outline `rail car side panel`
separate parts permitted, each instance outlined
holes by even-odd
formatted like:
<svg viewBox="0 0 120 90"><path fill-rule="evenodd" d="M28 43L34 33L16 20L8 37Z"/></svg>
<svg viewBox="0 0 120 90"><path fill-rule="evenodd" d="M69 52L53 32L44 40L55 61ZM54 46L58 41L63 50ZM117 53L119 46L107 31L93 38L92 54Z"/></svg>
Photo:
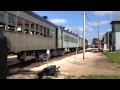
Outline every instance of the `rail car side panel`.
<svg viewBox="0 0 120 90"><path fill-rule="evenodd" d="M36 36L28 34L25 34L13 32L4 31L2 32L4 37L5 36L6 36L8 44L8 46L10 50L11 53L11 51L13 52L24 51L31 50L35 50L50 49L54 49L55 47L55 39L46 37Z"/></svg>
<svg viewBox="0 0 120 90"><path fill-rule="evenodd" d="M79 45L79 38L72 35L68 33L63 31L63 48L72 48L80 46ZM68 40L64 38L67 36L77 39L76 40L78 41L76 42L72 39L69 38Z"/></svg>

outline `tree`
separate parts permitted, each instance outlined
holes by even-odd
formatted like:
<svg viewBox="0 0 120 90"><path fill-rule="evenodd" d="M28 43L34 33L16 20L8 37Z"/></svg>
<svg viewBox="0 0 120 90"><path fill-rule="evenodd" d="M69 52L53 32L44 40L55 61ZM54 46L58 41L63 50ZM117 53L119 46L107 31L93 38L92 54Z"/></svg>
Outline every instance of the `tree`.
<svg viewBox="0 0 120 90"><path fill-rule="evenodd" d="M109 45L112 45L112 31L109 31ZM108 44L108 32L105 33L106 40L106 44ZM104 44L104 34L103 37L101 41L102 44Z"/></svg>

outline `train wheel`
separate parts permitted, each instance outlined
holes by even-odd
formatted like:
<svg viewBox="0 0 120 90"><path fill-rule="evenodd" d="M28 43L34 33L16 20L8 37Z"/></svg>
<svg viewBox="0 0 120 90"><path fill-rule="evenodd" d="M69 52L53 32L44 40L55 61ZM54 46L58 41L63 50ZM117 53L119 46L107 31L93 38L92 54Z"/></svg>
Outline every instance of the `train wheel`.
<svg viewBox="0 0 120 90"><path fill-rule="evenodd" d="M38 62L42 61L42 56L40 55L38 55L37 60Z"/></svg>
<svg viewBox="0 0 120 90"><path fill-rule="evenodd" d="M46 54L41 54L41 57L42 61L46 61L48 57L48 55Z"/></svg>
<svg viewBox="0 0 120 90"><path fill-rule="evenodd" d="M36 61L38 61L38 58L36 57L33 59Z"/></svg>
<svg viewBox="0 0 120 90"><path fill-rule="evenodd" d="M61 52L62 57L65 53L65 51L61 51Z"/></svg>
<svg viewBox="0 0 120 90"><path fill-rule="evenodd" d="M21 58L20 63L24 63L25 61L26 60L22 59Z"/></svg>

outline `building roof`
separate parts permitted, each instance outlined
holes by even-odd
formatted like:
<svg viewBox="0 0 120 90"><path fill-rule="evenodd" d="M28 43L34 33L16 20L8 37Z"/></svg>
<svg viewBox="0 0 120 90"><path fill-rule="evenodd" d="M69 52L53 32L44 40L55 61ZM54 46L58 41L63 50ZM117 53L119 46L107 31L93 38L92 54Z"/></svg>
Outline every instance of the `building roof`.
<svg viewBox="0 0 120 90"><path fill-rule="evenodd" d="M112 20L110 24L113 24L115 22L120 22L120 15L119 17L113 20L113 22Z"/></svg>

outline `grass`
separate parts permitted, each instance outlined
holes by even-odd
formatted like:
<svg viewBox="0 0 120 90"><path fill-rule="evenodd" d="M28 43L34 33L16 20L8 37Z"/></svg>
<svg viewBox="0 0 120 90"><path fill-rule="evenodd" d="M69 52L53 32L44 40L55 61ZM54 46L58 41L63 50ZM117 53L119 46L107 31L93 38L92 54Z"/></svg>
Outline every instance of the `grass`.
<svg viewBox="0 0 120 90"><path fill-rule="evenodd" d="M103 52L103 54L104 54L108 57L109 57L111 61L115 62L120 64L120 53L118 52L112 52L114 53L108 52Z"/></svg>
<svg viewBox="0 0 120 90"><path fill-rule="evenodd" d="M74 79L76 77L73 75L65 75L64 79Z"/></svg>
<svg viewBox="0 0 120 90"><path fill-rule="evenodd" d="M110 75L90 75L86 77L89 79L120 79L120 76Z"/></svg>

